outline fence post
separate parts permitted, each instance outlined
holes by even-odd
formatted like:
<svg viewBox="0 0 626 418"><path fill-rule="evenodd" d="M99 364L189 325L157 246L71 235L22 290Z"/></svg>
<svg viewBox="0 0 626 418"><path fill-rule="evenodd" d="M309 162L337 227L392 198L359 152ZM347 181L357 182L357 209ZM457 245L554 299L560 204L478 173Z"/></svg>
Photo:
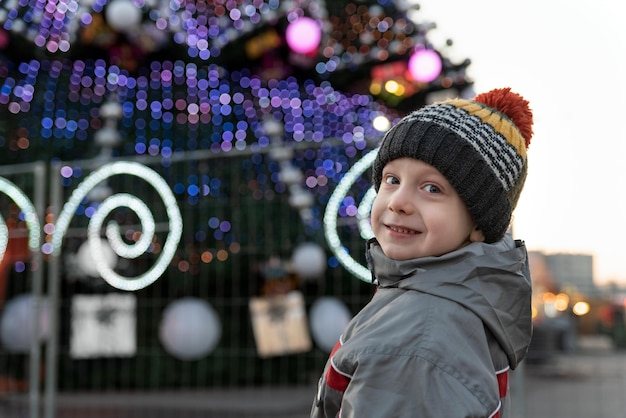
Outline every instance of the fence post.
<svg viewBox="0 0 626 418"><path fill-rule="evenodd" d="M38 418L40 411L40 372L41 348L39 343L40 329L40 315L43 292L43 260L41 248L31 254L31 261L34 267L32 270L33 277L32 294L35 305L32 317L33 324L32 325L33 332L30 349L29 378L29 416L32 418ZM34 207L37 213L38 219L43 220L45 215L45 163L41 161L35 164L33 171L35 180L34 183ZM41 247L41 238L39 244Z"/></svg>
<svg viewBox="0 0 626 418"><path fill-rule="evenodd" d="M44 414L44 418L54 418L56 413L56 393L57 387L56 383L57 375L58 334L59 302L60 285L59 280L59 256L54 250L50 256L48 275L49 318L50 334L47 346L46 355L46 362ZM59 170L58 164L53 163L50 168L50 198L55 217L55 223L63 203L61 184L60 180L58 176Z"/></svg>

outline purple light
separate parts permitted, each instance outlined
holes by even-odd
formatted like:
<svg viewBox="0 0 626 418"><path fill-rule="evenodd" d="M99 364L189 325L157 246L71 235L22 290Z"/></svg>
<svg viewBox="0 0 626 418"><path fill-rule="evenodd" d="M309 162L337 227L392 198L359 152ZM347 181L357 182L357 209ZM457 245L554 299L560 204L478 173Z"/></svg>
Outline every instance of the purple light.
<svg viewBox="0 0 626 418"><path fill-rule="evenodd" d="M66 178L67 178L71 177L73 173L73 169L71 167L67 166L63 166L60 170L61 175Z"/></svg>
<svg viewBox="0 0 626 418"><path fill-rule="evenodd" d="M290 48L295 52L302 54L310 54L316 51L320 44L321 40L321 29L318 23L313 19L306 17L301 17L289 24L286 30L286 41Z"/></svg>
<svg viewBox="0 0 626 418"><path fill-rule="evenodd" d="M411 75L416 81L421 82L428 83L436 79L441 72L442 66L441 58L439 56L435 51L426 49L417 49L409 59L408 67Z"/></svg>
<svg viewBox="0 0 626 418"><path fill-rule="evenodd" d="M53 249L52 244L48 243L46 243L41 246L42 253L47 254L51 254Z"/></svg>

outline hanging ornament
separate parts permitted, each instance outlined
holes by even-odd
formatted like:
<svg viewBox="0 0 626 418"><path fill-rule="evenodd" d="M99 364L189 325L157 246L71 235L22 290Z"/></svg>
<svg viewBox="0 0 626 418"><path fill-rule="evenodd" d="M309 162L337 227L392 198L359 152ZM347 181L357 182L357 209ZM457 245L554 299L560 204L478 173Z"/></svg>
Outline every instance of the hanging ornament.
<svg viewBox="0 0 626 418"><path fill-rule="evenodd" d="M300 244L295 250L291 259L293 270L304 280L312 280L319 279L325 272L327 264L327 258L323 249L318 245L311 242Z"/></svg>
<svg viewBox="0 0 626 418"><path fill-rule="evenodd" d="M125 33L131 32L139 28L142 18L142 11L129 0L114 0L106 6L105 13L105 17L108 25L113 29L120 32Z"/></svg>
<svg viewBox="0 0 626 418"><path fill-rule="evenodd" d="M212 306L207 302L198 298L187 297L175 301L166 307L159 327L159 338L166 351L173 356L181 360L198 360L213 351L220 339L222 330L218 315Z"/></svg>
<svg viewBox="0 0 626 418"><path fill-rule="evenodd" d="M288 25L285 33L287 44L291 50L299 54L308 55L316 52L320 44L322 35L320 25L314 19L307 17L300 17Z"/></svg>
<svg viewBox="0 0 626 418"><path fill-rule="evenodd" d="M316 300L311 307L310 312L310 326L313 339L317 346L326 352L330 352L339 339L344 329L350 320L352 316L348 309L342 301L334 297L326 296Z"/></svg>
<svg viewBox="0 0 626 418"><path fill-rule="evenodd" d="M101 277L94 258L99 257L104 260L106 265L110 268L113 268L117 263L117 255L111 247L109 243L106 239L101 239L98 249L95 248L95 244L88 240L83 243L76 254L76 259L79 267L84 275L92 277Z"/></svg>
<svg viewBox="0 0 626 418"><path fill-rule="evenodd" d="M31 294L22 294L11 299L5 306L2 313L2 318L0 322L0 340L4 348L8 351L14 353L27 353L32 345L35 332L33 327L35 324L33 316L35 311L35 304L36 300ZM39 309L38 340L41 342L47 339L50 331L49 314L49 306L46 299L40 300Z"/></svg>
<svg viewBox="0 0 626 418"><path fill-rule="evenodd" d="M420 82L429 83L436 79L440 75L442 68L442 63L441 58L436 51L428 49L417 49L409 59L408 68L411 75L416 81Z"/></svg>

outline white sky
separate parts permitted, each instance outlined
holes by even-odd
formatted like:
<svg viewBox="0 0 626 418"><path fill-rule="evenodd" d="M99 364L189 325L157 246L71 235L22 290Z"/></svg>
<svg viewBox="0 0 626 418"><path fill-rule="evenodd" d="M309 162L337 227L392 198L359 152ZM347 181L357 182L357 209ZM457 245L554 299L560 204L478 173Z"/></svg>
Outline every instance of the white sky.
<svg viewBox="0 0 626 418"><path fill-rule="evenodd" d="M613 281L626 285L626 190L626 26L626 2L619 0L526 0L522 1L484 0L473 1L453 0L416 0L421 6L417 19L436 22L437 28L429 32L429 39L455 61L470 57L469 76L474 80L476 93L508 86L529 100L534 113L534 135L529 148L529 175L514 217L514 236L526 241L529 250L593 254L595 281L600 284ZM445 48L446 38L454 42L453 47Z"/></svg>

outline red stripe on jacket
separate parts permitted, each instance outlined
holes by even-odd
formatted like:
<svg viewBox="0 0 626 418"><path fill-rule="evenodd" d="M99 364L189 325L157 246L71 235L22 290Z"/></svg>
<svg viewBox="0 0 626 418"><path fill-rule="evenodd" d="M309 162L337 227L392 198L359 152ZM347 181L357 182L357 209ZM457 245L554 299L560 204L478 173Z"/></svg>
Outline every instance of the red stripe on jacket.
<svg viewBox="0 0 626 418"><path fill-rule="evenodd" d="M338 391L345 392L346 389L350 381L348 377L340 373L335 367L334 363L332 359L335 353L342 345L341 340L339 340L335 345L330 354L330 364L326 373L325 377L327 386Z"/></svg>
<svg viewBox="0 0 626 418"><path fill-rule="evenodd" d="M344 393L351 379L337 370L333 361L332 360L335 353L342 345L341 339L339 340L332 349L330 355L330 364L325 377L327 386L333 389ZM496 373L499 391L499 397L503 398L507 397L509 381L509 373L508 368L504 370ZM490 418L501 418L500 410L499 410Z"/></svg>

